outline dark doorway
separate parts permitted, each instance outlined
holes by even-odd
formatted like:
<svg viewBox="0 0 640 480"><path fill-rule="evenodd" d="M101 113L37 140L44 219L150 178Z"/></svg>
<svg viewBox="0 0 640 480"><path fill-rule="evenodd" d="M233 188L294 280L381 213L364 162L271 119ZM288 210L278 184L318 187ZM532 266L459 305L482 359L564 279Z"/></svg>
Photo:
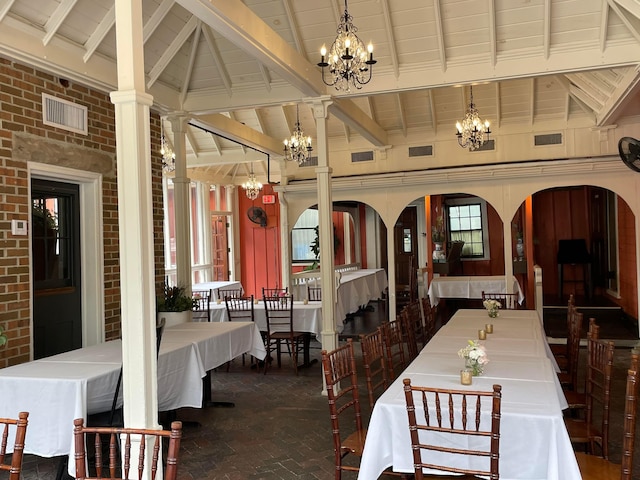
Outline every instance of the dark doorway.
<svg viewBox="0 0 640 480"><path fill-rule="evenodd" d="M395 273L397 302L399 306L413 300L417 297L417 285L416 281L417 261L417 210L415 206L409 206L404 209L394 227Z"/></svg>
<svg viewBox="0 0 640 480"><path fill-rule="evenodd" d="M33 296L34 358L38 359L82 347L80 228L79 185L36 179L32 179L32 198L31 227L33 272Z"/></svg>

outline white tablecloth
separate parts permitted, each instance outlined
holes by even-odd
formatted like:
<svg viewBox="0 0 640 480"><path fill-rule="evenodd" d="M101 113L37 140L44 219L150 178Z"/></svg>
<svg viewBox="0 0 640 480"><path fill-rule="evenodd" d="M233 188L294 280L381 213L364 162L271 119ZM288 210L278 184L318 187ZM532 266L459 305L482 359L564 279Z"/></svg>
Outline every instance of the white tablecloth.
<svg viewBox="0 0 640 480"><path fill-rule="evenodd" d="M303 301L294 301L293 308L293 324L294 330L311 333L319 339L321 338L322 324L322 315L321 302L314 301L305 305ZM259 303L254 304L254 320L260 331L266 331L266 314L263 300L259 300ZM210 307L210 314L211 322L228 322L228 315L225 304L220 304L212 304ZM338 332L342 331L344 327L341 320L336 322L336 328Z"/></svg>
<svg viewBox="0 0 640 480"><path fill-rule="evenodd" d="M489 320L484 310L463 311L456 314L427 345L420 354L377 401L372 414L358 478L362 480L376 479L385 468L392 466L395 471L413 473L413 461L402 380L409 377L414 385L461 389L459 370L463 367L463 361L456 353L468 340L477 338L477 330L487 323L494 323L494 333L488 336L485 343L490 361L483 376L473 378L473 384L469 389L490 391L493 384L502 384L502 395L500 453L500 480L576 480L581 478L570 441L563 420L562 409L566 407L566 402L546 349L540 343L546 342L536 311L520 311L517 318L499 318ZM422 415L421 406L415 405L418 415Z"/></svg>
<svg viewBox="0 0 640 480"><path fill-rule="evenodd" d="M447 277L434 277L428 289L428 295L432 306L436 306L439 302L441 298L451 298L482 299L482 291L494 293L507 293L507 283L504 276L449 276ZM524 299L524 295L516 278L512 276L510 281L512 289L508 293L518 293L518 300L521 304Z"/></svg>
<svg viewBox="0 0 640 480"><path fill-rule="evenodd" d="M207 282L195 284L192 285L192 291L198 291L209 290L211 293L211 301L215 301L219 298L223 299L222 295L218 295L219 291L230 290L235 290L243 288L240 281L214 281L212 282Z"/></svg>
<svg viewBox="0 0 640 480"><path fill-rule="evenodd" d="M340 283L337 287L336 300L336 320L340 322L346 318L347 314L356 312L361 307L367 305L369 301L380 298L388 285L386 273L383 269L359 269L359 270L344 272L340 278Z"/></svg>
<svg viewBox="0 0 640 480"><path fill-rule="evenodd" d="M48 457L70 454L73 459L73 419L110 409L121 365L121 340L101 344L6 368L0 370L0 417L16 417L19 411L30 412L25 448L25 453ZM161 344L158 366L158 406L161 411L184 407L202 407L202 379L207 371L243 353L249 353L263 359L266 353L256 326L250 322L234 322L225 324L211 323L180 325L165 329Z"/></svg>

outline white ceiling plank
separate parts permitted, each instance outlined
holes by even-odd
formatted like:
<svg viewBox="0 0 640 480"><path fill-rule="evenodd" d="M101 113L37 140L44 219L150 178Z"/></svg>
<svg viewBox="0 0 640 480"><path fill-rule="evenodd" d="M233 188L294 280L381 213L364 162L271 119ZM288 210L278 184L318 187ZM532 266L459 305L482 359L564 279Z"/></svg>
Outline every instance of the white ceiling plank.
<svg viewBox="0 0 640 480"><path fill-rule="evenodd" d="M180 99L181 103L183 103L188 93L191 80L193 73L194 66L196 61L199 48L200 41L200 37L202 30L202 24L198 20L192 43L187 66L184 73L184 77L180 94Z"/></svg>
<svg viewBox="0 0 640 480"><path fill-rule="evenodd" d="M16 0L6 0L0 9L0 22L4 19L6 15L9 11Z"/></svg>
<svg viewBox="0 0 640 480"><path fill-rule="evenodd" d="M571 74L568 76L570 80L575 86L580 88L583 91L590 97L599 105L598 110L602 105L607 98L607 94L599 89L588 76L587 71L583 74L579 73Z"/></svg>
<svg viewBox="0 0 640 480"><path fill-rule="evenodd" d="M349 144L351 139L351 132L349 126L345 123L343 123L343 132L345 139L346 143Z"/></svg>
<svg viewBox="0 0 640 480"><path fill-rule="evenodd" d="M620 80L614 92L609 97L597 114L596 121L596 125L603 126L617 122L619 114L623 110L627 103L640 93L640 73L638 68L630 69L622 80Z"/></svg>
<svg viewBox="0 0 640 480"><path fill-rule="evenodd" d="M202 27L203 34L217 68L226 90L230 97L232 93L232 83L228 71L225 66L224 62L217 47L213 33L208 25L203 24Z"/></svg>
<svg viewBox="0 0 640 480"><path fill-rule="evenodd" d="M551 0L545 0L544 5L544 12L545 10L544 18L544 29L543 40L544 58L548 60L550 55L551 31L551 18L552 20L551 11Z"/></svg>
<svg viewBox="0 0 640 480"><path fill-rule="evenodd" d="M578 100L588 107L591 111L591 115L595 117L594 111L595 113L601 106L589 95L585 91L578 87L573 84L570 88L571 93L575 100Z"/></svg>
<svg viewBox="0 0 640 480"><path fill-rule="evenodd" d="M325 86L317 72L317 68L303 57L242 2L226 0L178 0L178 3L188 10L244 51L275 72L298 89L305 95L313 97L326 94Z"/></svg>
<svg viewBox="0 0 640 480"><path fill-rule="evenodd" d="M614 0L614 2L622 7L633 15L640 20L640 3L636 0Z"/></svg>
<svg viewBox="0 0 640 480"><path fill-rule="evenodd" d="M219 156L220 155L222 154L222 150L219 138L218 136L214 134L210 134L213 144Z"/></svg>
<svg viewBox="0 0 640 480"><path fill-rule="evenodd" d="M165 17L174 5L174 0L163 0L145 24L143 28L143 43L147 44L146 43L155 31L160 25Z"/></svg>
<svg viewBox="0 0 640 480"><path fill-rule="evenodd" d="M78 0L62 0L54 12L44 26L45 34L43 38L43 43L46 47L51 40L75 5Z"/></svg>
<svg viewBox="0 0 640 480"><path fill-rule="evenodd" d="M435 20L436 36L438 40L438 47L440 63L440 67L443 72L447 70L447 62L444 39L443 31L442 18L440 6L440 0L433 0L434 12Z"/></svg>
<svg viewBox="0 0 640 480"><path fill-rule="evenodd" d="M267 134L267 128L265 122L264 123L261 113L262 112L258 109L254 109L253 111L255 115L257 123L258 123L260 130L258 130L262 133Z"/></svg>
<svg viewBox="0 0 640 480"><path fill-rule="evenodd" d="M264 65L260 64L259 65L260 72L266 89L268 91L272 90L271 89L271 78L270 74L268 70Z"/></svg>
<svg viewBox="0 0 640 480"><path fill-rule="evenodd" d="M403 104L401 95L400 94L396 94L396 100L397 102L400 119L402 132L403 132L403 136L406 137L407 135L407 116L406 111Z"/></svg>
<svg viewBox="0 0 640 480"><path fill-rule="evenodd" d="M396 41L394 36L394 32L393 25L390 13L389 8L388 0L381 0L384 21L387 35L387 39L389 47L389 54L391 61L392 68L397 78L399 75L399 62L397 52Z"/></svg>
<svg viewBox="0 0 640 480"><path fill-rule="evenodd" d="M608 32L609 14L610 9L607 2L602 2L601 14L600 29L599 38L600 42L600 50L604 51L607 45Z"/></svg>
<svg viewBox="0 0 640 480"><path fill-rule="evenodd" d="M307 56L305 49L303 40L300 32L298 23L295 18L291 4L291 0L283 0L283 4L292 33L297 50L303 57Z"/></svg>
<svg viewBox="0 0 640 480"><path fill-rule="evenodd" d="M191 130L191 128L187 127L186 130L185 135L187 143L188 143L193 154L196 159L199 157L199 150L197 141Z"/></svg>
<svg viewBox="0 0 640 480"><path fill-rule="evenodd" d="M530 125L534 125L535 113L535 78L531 78L529 82L530 94L530 116L529 114L530 121Z"/></svg>
<svg viewBox="0 0 640 480"><path fill-rule="evenodd" d="M191 17L161 56L156 63L151 69L148 74L147 88L151 87L156 81L163 71L167 66L174 56L193 33L197 27L198 23L198 19L195 15Z"/></svg>
<svg viewBox="0 0 640 480"><path fill-rule="evenodd" d="M388 145L388 136L386 131L377 123L356 106L352 101L341 98L334 98L333 103L330 107L330 111L332 115L344 122L348 122L350 127L375 146L384 146Z"/></svg>
<svg viewBox="0 0 640 480"><path fill-rule="evenodd" d="M240 139L236 138L233 140L236 140L238 144L238 147L242 150L243 154L247 154L246 146L245 142ZM233 121L237 123L245 125L241 122L238 122L236 117L235 112L229 112L229 118ZM229 135L221 134L227 136Z"/></svg>
<svg viewBox="0 0 640 480"><path fill-rule="evenodd" d="M496 23L495 0L489 0L489 30L490 38L489 42L490 46L491 63L494 67L496 65L497 57L497 40Z"/></svg>
<svg viewBox="0 0 640 480"><path fill-rule="evenodd" d="M428 102L430 106L430 111L431 121L433 128L434 132L437 133L438 129L437 127L438 123L438 118L437 113L433 91L431 88L429 91L428 89Z"/></svg>
<svg viewBox="0 0 640 480"><path fill-rule="evenodd" d="M636 40L640 42L640 32L638 26L639 18L627 10L623 10L618 3L614 0L607 0L608 4L611 8L618 16L626 27Z"/></svg>
<svg viewBox="0 0 640 480"><path fill-rule="evenodd" d="M87 40L84 45L86 52L83 56L83 60L85 63L89 61L110 30L115 26L115 4L114 4L100 22L98 26Z"/></svg>

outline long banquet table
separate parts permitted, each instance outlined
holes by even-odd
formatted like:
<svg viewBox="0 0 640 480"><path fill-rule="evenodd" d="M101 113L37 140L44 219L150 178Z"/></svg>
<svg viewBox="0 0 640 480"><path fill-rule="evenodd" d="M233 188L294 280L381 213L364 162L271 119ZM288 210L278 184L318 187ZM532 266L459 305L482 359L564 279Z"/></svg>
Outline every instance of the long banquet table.
<svg viewBox="0 0 640 480"><path fill-rule="evenodd" d="M46 457L73 455L73 419L110 409L121 365L122 345L120 340L114 340L0 370L0 417L15 417L19 411L29 411L29 425L25 445L25 453ZM266 354L258 328L251 322L199 323L182 324L166 328L163 335L158 360L158 405L160 412L183 407L201 408L203 398L202 379L208 371L244 353L263 359ZM71 460L69 468L74 468Z"/></svg>
<svg viewBox="0 0 640 480"><path fill-rule="evenodd" d="M487 336L485 343L489 361L482 376L474 378L470 390L491 390L493 383L502 385L501 431L500 444L500 480L576 480L581 478L571 443L564 424L562 411L567 405L545 345L546 341L540 320L536 312L531 310L501 312L499 317L490 320L484 310L460 310L438 332L417 357L376 402L370 421L358 478L362 480L376 479L385 468L392 466L394 471L413 473L413 460L402 380L409 377L414 385L459 389L467 388L460 384L460 371L464 364L456 352L467 344L468 339L477 339L477 332L487 323L494 323L494 333ZM415 405L419 420L423 414L421 406Z"/></svg>
<svg viewBox="0 0 640 480"><path fill-rule="evenodd" d="M507 282L504 275L497 276L460 276L434 277L428 289L428 296L432 306L437 306L441 298L449 298L482 299L482 291L497 293L507 293ZM518 293L518 301L521 305L524 299L524 294L516 278L512 276L509 282L512 289L510 292Z"/></svg>

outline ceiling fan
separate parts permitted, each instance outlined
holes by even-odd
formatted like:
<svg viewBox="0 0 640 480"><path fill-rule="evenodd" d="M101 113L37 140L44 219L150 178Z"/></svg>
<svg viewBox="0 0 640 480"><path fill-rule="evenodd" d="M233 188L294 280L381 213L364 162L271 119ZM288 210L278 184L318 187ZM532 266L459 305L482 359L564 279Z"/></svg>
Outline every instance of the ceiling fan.
<svg viewBox="0 0 640 480"><path fill-rule="evenodd" d="M258 224L262 227L267 227L267 215L264 209L260 207L256 206L252 206L247 210L247 214L250 221L256 224Z"/></svg>
<svg viewBox="0 0 640 480"><path fill-rule="evenodd" d="M624 163L631 169L637 172L640 172L640 140L630 137L621 137L618 143L618 148L620 156Z"/></svg>

